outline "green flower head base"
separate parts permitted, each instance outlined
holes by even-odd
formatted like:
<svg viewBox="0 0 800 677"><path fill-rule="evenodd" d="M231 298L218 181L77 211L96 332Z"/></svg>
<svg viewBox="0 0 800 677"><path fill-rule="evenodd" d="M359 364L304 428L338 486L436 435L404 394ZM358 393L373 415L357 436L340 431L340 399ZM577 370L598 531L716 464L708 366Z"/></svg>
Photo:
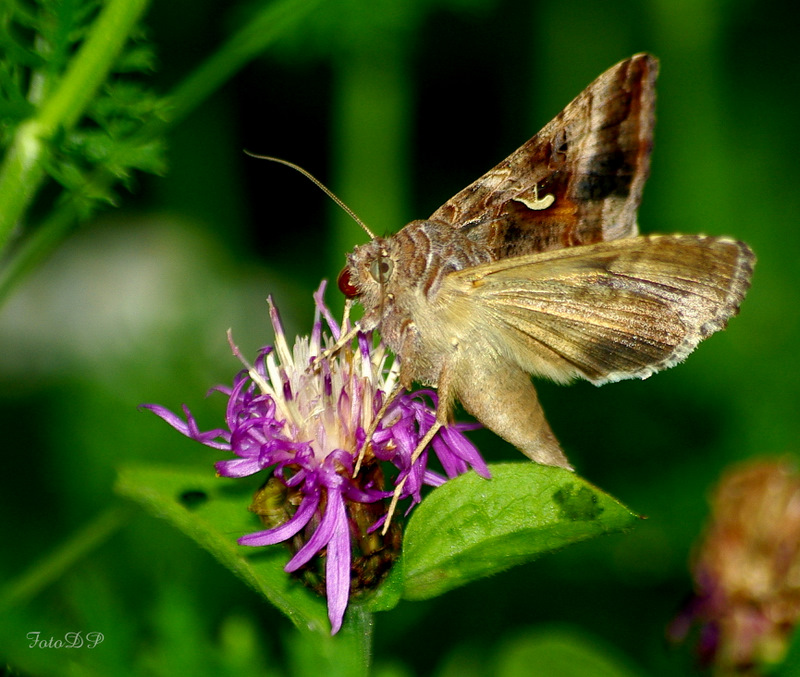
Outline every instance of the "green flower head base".
<svg viewBox="0 0 800 677"><path fill-rule="evenodd" d="M383 468L394 466L398 471L392 481L396 487L407 476L400 499L411 498L409 509L421 501L422 485L438 486L471 468L486 478L490 471L478 452L461 432L474 426L459 424L443 427L433 438L430 446L444 470L444 475L428 469L428 449L411 463L413 451L435 421L436 395L427 389L394 397L376 425L374 421L388 393L394 391L399 370L382 343L375 343L370 335L358 334L357 347L347 345L331 355L325 351L349 326L339 326L323 302L324 281L314 296L316 308L312 335L298 338L290 350L277 311L270 298L270 314L275 333L275 344L261 349L254 364L237 374L231 388L222 386L211 389L227 395L226 427L202 432L185 404L185 419L158 405L144 405L185 435L215 449L232 452L237 458L216 463L218 475L239 478L267 470L272 474L258 493L251 508L269 528L239 538L240 545L262 546L285 543L293 554L284 570L304 574L304 581L326 595L333 634L340 629L350 594L378 586L397 554L401 538L398 525L393 525L385 537L378 534L386 516L386 501L393 493L384 489ZM363 466L353 478L356 461L366 442L367 447Z"/></svg>

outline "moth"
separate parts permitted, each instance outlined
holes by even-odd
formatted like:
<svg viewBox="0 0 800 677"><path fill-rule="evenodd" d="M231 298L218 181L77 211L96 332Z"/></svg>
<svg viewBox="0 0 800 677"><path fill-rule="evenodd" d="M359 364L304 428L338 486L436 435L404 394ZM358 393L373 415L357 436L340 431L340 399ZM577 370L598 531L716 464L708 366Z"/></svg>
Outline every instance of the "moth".
<svg viewBox="0 0 800 677"><path fill-rule="evenodd" d="M377 330L400 360L400 384L407 389L415 382L439 388L436 429L447 422L456 399L475 418L537 463L572 469L544 416L530 374L562 383L581 377L597 385L629 378L643 379L686 358L704 338L725 327L729 318L736 314L750 284L755 257L747 244L727 238L696 235L638 235L637 210L650 168L658 60L647 54L636 54L600 75L541 131L510 156L445 203L426 220L413 221L391 237L375 237L349 254L338 283L342 293L364 305L360 330Z"/></svg>

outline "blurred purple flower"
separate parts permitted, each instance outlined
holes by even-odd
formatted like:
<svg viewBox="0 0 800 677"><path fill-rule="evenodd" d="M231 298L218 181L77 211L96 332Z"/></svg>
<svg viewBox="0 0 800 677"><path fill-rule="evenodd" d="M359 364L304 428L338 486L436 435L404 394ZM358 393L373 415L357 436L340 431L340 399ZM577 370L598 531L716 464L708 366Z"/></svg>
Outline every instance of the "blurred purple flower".
<svg viewBox="0 0 800 677"><path fill-rule="evenodd" d="M316 308L312 336L298 337L290 350L276 309L269 299L270 314L275 333L275 345L261 348L253 366L248 365L232 343L233 351L247 367L236 376L231 387L218 386L212 389L227 394L226 427L202 432L185 404L185 420L160 405L141 405L157 414L181 433L212 448L230 451L238 458L216 462L217 474L228 477L245 477L271 467L273 478L262 490L262 503L280 495L285 504L281 520L262 518L271 528L244 536L237 541L242 545L259 546L288 542L294 554L284 569L288 572L298 571L318 554L325 554L324 587L333 634L339 631L351 591L351 576L356 577L352 544L365 556L388 546L383 541L376 547L365 546L365 539L379 538L375 532L387 516L384 499L393 494L384 490L380 461L392 463L400 472L393 480L396 486L407 476L400 498L411 498L411 507L420 502L422 485L438 486L471 468L488 479L489 470L475 447L461 433L476 426L461 424L444 427L434 436L431 445L444 470L445 476L428 469L428 449L412 464L411 455L435 420L436 394L426 390L395 396L376 426L373 419L379 413L385 397L396 388L400 364L392 362L382 342L375 344L370 335L358 334L357 348L347 344L332 354L325 351L350 327L337 324L322 299L325 287L324 281L314 296ZM356 459L367 441L364 468L353 478ZM399 531L385 537L399 548ZM365 514L376 519L365 525ZM366 435L372 425L375 429L369 440ZM275 492L276 480L283 491Z"/></svg>
<svg viewBox="0 0 800 677"><path fill-rule="evenodd" d="M703 534L693 551L692 572L695 584L695 595L669 628L669 637L676 642L686 638L694 624L700 625L698 651L702 664L714 666L714 675L762 675L784 660L794 631L800 621L800 477L794 459L763 457L728 468L715 488L710 500L711 513Z"/></svg>

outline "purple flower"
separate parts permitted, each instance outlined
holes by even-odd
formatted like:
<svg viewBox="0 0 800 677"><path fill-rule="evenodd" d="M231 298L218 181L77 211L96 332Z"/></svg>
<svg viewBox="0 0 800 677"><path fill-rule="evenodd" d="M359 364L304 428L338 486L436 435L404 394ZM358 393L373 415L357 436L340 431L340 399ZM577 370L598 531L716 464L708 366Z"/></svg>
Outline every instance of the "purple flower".
<svg viewBox="0 0 800 677"><path fill-rule="evenodd" d="M794 459L758 457L727 469L710 496L711 513L703 534L693 550L692 569L696 594L668 630L670 638L676 641L685 640L694 624L700 625L698 652L703 664L714 666L715 674L760 675L784 660L800 619L800 476Z"/></svg>
<svg viewBox="0 0 800 677"><path fill-rule="evenodd" d="M372 336L359 333L355 350L350 343L328 351L349 327L346 317L341 328L322 301L325 285L324 281L314 296L316 309L311 337L299 337L290 349L275 306L269 301L275 344L261 349L253 366L247 364L232 343L233 351L247 367L236 376L231 387L214 387L228 396L225 427L201 432L187 407L183 407L185 419L158 405L144 405L185 435L215 449L231 451L237 458L217 462L217 473L227 477L245 477L269 468L272 476L256 495L251 508L269 528L239 538L240 545L259 546L286 543L294 554L284 570L309 574L303 580L326 594L333 635L340 629L350 593L378 585L398 554L401 536L398 525L393 523L385 536L376 532L386 518L385 499L393 494L384 490L383 462L397 467L396 486L405 479L400 498L411 498L411 507L421 501L422 485L438 486L471 468L487 478L490 472L475 447L461 433L474 426L460 424L444 427L433 438L431 446L444 471L444 476L428 468L428 449L412 463L412 454L435 420L436 395L430 391L400 394L391 401L379 421L375 421L386 397L396 389L400 366ZM324 572L314 570L314 558L324 554ZM364 453L361 468L353 477L359 453Z"/></svg>

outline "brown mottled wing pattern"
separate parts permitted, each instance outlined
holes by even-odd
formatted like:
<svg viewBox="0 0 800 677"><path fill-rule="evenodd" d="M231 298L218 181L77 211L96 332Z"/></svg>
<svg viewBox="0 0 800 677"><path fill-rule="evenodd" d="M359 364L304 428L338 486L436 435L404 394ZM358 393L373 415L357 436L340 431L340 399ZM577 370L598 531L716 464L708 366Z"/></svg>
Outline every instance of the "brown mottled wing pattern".
<svg viewBox="0 0 800 677"><path fill-rule="evenodd" d="M540 132L505 160L444 204L430 217L467 231L469 237L487 243L495 259L633 236L637 234L636 212L649 171L654 121L655 85L659 62L649 54L639 54L619 63L601 75ZM555 199L549 207L540 201L549 195Z"/></svg>
<svg viewBox="0 0 800 677"><path fill-rule="evenodd" d="M743 243L727 239L686 235L668 236L644 236L498 261L450 274L441 295L456 306L465 300L483 315L476 325L492 327L499 353L510 355L523 370L562 382L578 375L598 384L633 377L643 378L683 360L706 337L725 326L729 317L736 314L750 282L754 258L752 251Z"/></svg>

